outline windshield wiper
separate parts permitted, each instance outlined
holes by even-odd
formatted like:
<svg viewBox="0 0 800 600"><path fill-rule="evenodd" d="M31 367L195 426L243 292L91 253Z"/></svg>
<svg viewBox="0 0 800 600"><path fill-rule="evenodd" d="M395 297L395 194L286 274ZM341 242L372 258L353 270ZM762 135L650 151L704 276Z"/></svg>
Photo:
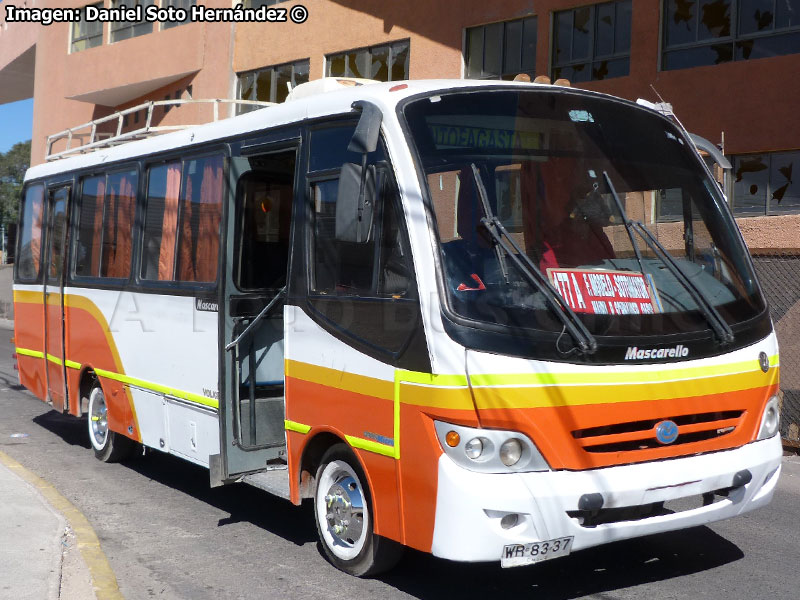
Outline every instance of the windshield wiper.
<svg viewBox="0 0 800 600"><path fill-rule="evenodd" d="M471 167L479 199L480 199L485 215L493 218L493 213L490 206L487 193L485 188L478 168L475 163L471 163ZM509 283L508 270L503 253L497 245L493 246L505 283Z"/></svg>
<svg viewBox="0 0 800 600"><path fill-rule="evenodd" d="M688 292L722 343L730 343L734 341L734 335L732 330L703 292L683 271L675 260L646 226L639 221L632 221L628 218L623 205L607 172L602 172L607 185L621 215L634 247L634 251L644 274L641 256L633 232L637 232L659 259Z"/></svg>
<svg viewBox="0 0 800 600"><path fill-rule="evenodd" d="M597 349L597 342L578 316L570 307L550 282L519 247L496 216L492 213L488 200L488 196L477 168L473 162L472 168L478 193L487 216L482 218L481 222L493 240L504 277L508 283L508 278L503 253L507 256L523 276L534 287L543 295L552 309L576 343L580 351L585 354L593 354Z"/></svg>

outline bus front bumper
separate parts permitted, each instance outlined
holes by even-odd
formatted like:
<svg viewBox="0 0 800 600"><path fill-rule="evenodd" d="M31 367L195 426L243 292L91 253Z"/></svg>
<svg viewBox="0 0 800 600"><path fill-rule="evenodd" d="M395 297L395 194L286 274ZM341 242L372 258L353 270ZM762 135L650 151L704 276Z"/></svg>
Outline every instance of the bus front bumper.
<svg viewBox="0 0 800 600"><path fill-rule="evenodd" d="M437 501L432 550L435 556L457 561L499 561L506 546L572 537L572 551L625 539L701 525L736 516L768 504L774 492L780 471L782 451L779 435L769 439L751 443L736 449L695 456L576 472L568 471L498 474L477 473L461 468L445 455L439 458ZM602 495L602 508L597 508L597 494Z"/></svg>

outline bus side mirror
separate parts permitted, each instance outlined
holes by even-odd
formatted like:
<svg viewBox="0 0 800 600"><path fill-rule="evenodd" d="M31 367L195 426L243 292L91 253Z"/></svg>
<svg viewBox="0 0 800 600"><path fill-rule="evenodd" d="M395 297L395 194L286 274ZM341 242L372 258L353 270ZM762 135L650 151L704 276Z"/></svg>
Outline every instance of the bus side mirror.
<svg viewBox="0 0 800 600"><path fill-rule="evenodd" d="M352 163L345 163L342 167L338 184L336 207L335 238L339 241L362 243L369 241L372 227L375 202L375 167L371 165L366 167Z"/></svg>
<svg viewBox="0 0 800 600"><path fill-rule="evenodd" d="M352 108L356 109L361 111L361 115L353 135L348 146L348 151L358 153L363 155L375 151L377 147L382 119L382 114L379 108L373 103L366 101L357 101L352 104Z"/></svg>

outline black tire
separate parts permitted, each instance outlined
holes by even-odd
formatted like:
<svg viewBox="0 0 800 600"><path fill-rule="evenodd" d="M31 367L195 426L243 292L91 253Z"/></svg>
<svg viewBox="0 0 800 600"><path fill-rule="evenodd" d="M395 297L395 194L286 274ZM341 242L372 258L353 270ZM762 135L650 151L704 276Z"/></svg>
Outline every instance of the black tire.
<svg viewBox="0 0 800 600"><path fill-rule="evenodd" d="M328 561L340 570L358 577L368 577L388 570L395 566L402 556L404 548L398 543L374 534L373 523L372 496L366 478L358 460L345 444L336 444L326 451L317 472L314 499L314 512L317 531L324 554Z"/></svg>
<svg viewBox="0 0 800 600"><path fill-rule="evenodd" d="M100 384L96 383L90 392L87 415L89 439L96 458L100 461L110 463L122 461L132 456L137 446L136 441L108 429L107 410L104 393Z"/></svg>

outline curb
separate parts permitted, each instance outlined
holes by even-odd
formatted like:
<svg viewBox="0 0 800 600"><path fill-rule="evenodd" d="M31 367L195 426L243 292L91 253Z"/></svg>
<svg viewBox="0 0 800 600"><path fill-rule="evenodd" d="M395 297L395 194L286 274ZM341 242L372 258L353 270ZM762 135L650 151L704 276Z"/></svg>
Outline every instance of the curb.
<svg viewBox="0 0 800 600"><path fill-rule="evenodd" d="M78 548L90 574L92 586L97 600L125 600L119 589L115 575L100 545L97 535L86 517L72 503L59 493L53 485L34 474L5 453L0 450L0 462L16 475L33 486L53 508L63 516L76 536Z"/></svg>

